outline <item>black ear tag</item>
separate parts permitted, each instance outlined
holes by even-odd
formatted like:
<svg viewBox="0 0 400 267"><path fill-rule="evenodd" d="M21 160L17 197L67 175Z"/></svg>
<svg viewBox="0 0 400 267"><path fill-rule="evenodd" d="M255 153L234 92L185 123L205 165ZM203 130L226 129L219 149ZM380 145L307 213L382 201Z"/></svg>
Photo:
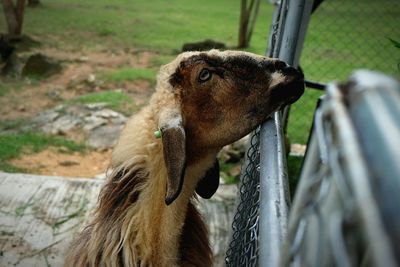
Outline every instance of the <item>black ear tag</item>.
<svg viewBox="0 0 400 267"><path fill-rule="evenodd" d="M198 183L196 189L196 193L202 197L202 198L207 199L211 198L217 190L219 185L220 175L219 163L218 160L215 160L214 165L209 169L207 171L205 175Z"/></svg>

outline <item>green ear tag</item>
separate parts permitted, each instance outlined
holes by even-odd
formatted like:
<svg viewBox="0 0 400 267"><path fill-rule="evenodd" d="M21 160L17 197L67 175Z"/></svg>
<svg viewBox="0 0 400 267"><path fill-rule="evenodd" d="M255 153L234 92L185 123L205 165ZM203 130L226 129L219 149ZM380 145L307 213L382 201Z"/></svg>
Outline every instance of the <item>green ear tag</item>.
<svg viewBox="0 0 400 267"><path fill-rule="evenodd" d="M162 136L161 130L158 130L154 132L155 139L156 138L158 139L161 138Z"/></svg>

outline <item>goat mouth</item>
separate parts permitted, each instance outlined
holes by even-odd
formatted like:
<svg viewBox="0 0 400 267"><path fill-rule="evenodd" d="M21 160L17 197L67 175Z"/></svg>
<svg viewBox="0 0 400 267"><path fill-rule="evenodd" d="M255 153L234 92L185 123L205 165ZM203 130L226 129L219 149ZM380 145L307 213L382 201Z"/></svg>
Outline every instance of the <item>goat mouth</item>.
<svg viewBox="0 0 400 267"><path fill-rule="evenodd" d="M295 103L303 94L305 89L304 80L304 79L300 77L296 77L296 78L292 80L288 83L281 85L279 85L272 89L271 96L271 101L275 103L282 103L283 105L287 105Z"/></svg>
<svg viewBox="0 0 400 267"><path fill-rule="evenodd" d="M302 95L303 95L305 88L304 80L302 79L298 80L297 80L294 82L289 86L289 90L292 90L290 91L295 93L289 98L288 103L288 104L292 104L299 100Z"/></svg>

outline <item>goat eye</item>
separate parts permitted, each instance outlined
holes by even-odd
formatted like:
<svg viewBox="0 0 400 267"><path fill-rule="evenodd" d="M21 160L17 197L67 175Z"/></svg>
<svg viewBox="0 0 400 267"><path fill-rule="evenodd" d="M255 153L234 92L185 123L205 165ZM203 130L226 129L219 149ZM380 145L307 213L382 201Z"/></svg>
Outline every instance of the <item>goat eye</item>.
<svg viewBox="0 0 400 267"><path fill-rule="evenodd" d="M209 80L211 78L212 74L210 70L206 69L202 69L199 75L198 80L201 82L205 82Z"/></svg>

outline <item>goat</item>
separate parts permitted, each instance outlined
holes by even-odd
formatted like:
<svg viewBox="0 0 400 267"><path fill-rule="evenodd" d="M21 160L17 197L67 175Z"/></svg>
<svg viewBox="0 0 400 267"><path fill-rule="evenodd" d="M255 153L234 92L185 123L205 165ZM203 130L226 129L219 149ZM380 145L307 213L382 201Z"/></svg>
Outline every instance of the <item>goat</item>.
<svg viewBox="0 0 400 267"><path fill-rule="evenodd" d="M194 205L195 191L205 198L211 197L218 187L219 171L216 161L217 154L222 147L237 140L250 132L277 110L287 104L296 101L304 92L304 80L302 74L282 61L271 59L245 52L212 50L207 52L186 52L178 55L176 59L161 68L157 78L156 90L150 99L150 103L130 119L122 132L118 143L114 149L110 166L112 170L105 185L100 192L98 204L92 220L73 242L64 266L154 266L158 267L191 266L207 267L212 266L212 254L209 243L207 229ZM154 133L159 128L162 138L155 138Z"/></svg>

